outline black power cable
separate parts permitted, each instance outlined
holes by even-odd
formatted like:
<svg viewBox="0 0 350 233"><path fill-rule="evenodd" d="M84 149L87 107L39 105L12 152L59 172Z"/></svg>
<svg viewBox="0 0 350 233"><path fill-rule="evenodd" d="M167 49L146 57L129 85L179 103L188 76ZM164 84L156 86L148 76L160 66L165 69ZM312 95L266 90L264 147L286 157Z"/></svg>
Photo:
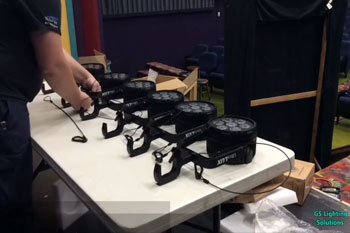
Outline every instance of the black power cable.
<svg viewBox="0 0 350 233"><path fill-rule="evenodd" d="M61 108L53 102L50 96L47 96L43 98L44 101L50 103L56 107L58 109L64 113L73 123L79 131L80 132L82 136L74 136L71 140L74 142L85 143L89 140L87 138L82 131L75 121L72 118L72 117Z"/></svg>
<svg viewBox="0 0 350 233"><path fill-rule="evenodd" d="M167 156L172 150L170 150L166 153L163 153L163 151L167 148L173 144L171 142L166 145L162 147L157 149L153 152L152 151L152 155L156 158L155 159L158 163L162 163L163 162L163 158ZM170 159L169 162L171 161Z"/></svg>
<svg viewBox="0 0 350 233"><path fill-rule="evenodd" d="M293 168L291 160L285 152L279 148L273 145L264 143L255 143L258 145L263 145L272 147L278 150L284 154L287 158L289 162L290 167L288 175L283 181L283 182L278 185L275 187L269 190L260 192L248 192L244 193L236 192L221 188L216 185L212 183L207 179L205 179L202 175L202 171L199 173L198 173L196 168L196 178L202 181L206 184L210 185L215 188L229 193L241 195L251 195L262 194L271 192L284 185L288 179L289 179ZM203 168L200 169L203 170Z"/></svg>

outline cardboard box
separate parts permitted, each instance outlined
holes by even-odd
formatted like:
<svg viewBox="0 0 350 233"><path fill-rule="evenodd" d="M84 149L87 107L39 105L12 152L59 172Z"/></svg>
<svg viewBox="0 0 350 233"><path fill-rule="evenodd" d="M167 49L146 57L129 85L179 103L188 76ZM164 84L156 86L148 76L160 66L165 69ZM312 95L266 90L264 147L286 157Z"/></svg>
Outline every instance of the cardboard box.
<svg viewBox="0 0 350 233"><path fill-rule="evenodd" d="M298 199L298 204L302 206L307 196L311 190L312 186L315 169L315 165L314 163L306 162L298 160L295 160L295 167L291 174L289 179L287 180L283 186L284 187L292 190L296 192ZM289 172L287 172L283 174L287 177L288 173Z"/></svg>
<svg viewBox="0 0 350 233"><path fill-rule="evenodd" d="M287 188L296 192L298 200L298 205L303 205L304 202L312 187L314 173L315 171L315 164L298 160L295 160L295 168L293 169L289 178L284 184L283 187ZM283 182L286 177L287 177L289 172L287 172L282 175L270 181L263 184L248 192L262 192L270 190ZM240 195L236 197L228 202L235 203L249 203L259 201L265 197L270 193L263 193L265 194L247 195Z"/></svg>
<svg viewBox="0 0 350 233"><path fill-rule="evenodd" d="M96 50L94 50L94 52L95 56L86 56L80 57L79 56L78 61L80 64L97 63L102 64L105 68L105 72L107 72L107 60L106 55Z"/></svg>
<svg viewBox="0 0 350 233"><path fill-rule="evenodd" d="M270 192L266 192L268 193L256 194L253 195L247 194L248 195L242 194L234 198L229 201L231 203L243 203L241 204L256 202L262 199L270 194ZM246 193L253 192L251 193L256 193L268 191L272 189L278 185L282 183L285 178L285 176L283 175L281 175L276 178L269 181L249 191Z"/></svg>
<svg viewBox="0 0 350 233"><path fill-rule="evenodd" d="M162 75L158 75L157 79L156 80L156 85L157 91L166 90L176 90L184 94L185 95L192 91L195 88L197 88L198 73L198 69L193 70L190 75L182 81L177 77L171 76ZM147 77L143 77L136 80L147 80ZM193 100L195 99L190 99Z"/></svg>

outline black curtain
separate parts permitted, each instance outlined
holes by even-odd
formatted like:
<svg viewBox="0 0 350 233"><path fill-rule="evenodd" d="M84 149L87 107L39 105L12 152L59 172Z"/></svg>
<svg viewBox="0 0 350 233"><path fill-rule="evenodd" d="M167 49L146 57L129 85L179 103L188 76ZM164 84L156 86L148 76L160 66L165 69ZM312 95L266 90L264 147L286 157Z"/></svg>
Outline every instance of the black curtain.
<svg viewBox="0 0 350 233"><path fill-rule="evenodd" d="M324 19L330 14L330 22L328 38L327 60L322 100L321 115L317 146L317 155L322 165L326 165L330 156L333 130L333 122L332 118L335 114L336 92L339 63L339 55L343 23L345 14L346 0L333 0L333 10L326 8L328 1L324 0L297 0L293 1L281 0L227 0L226 4L225 23L225 114L232 114L249 116L258 122L258 136L267 139L293 149L298 159L308 160L311 146L311 137L315 104L315 98L295 101L250 108L250 100L314 90L317 88Z"/></svg>
<svg viewBox="0 0 350 233"><path fill-rule="evenodd" d="M321 166L325 167L330 163L334 125L334 119L336 111L337 97L337 89L338 85L340 61L339 60L340 56L341 42L345 19L347 3L347 0L333 0L333 8L330 13L330 18L328 34L328 42L325 73L322 97L319 128L317 137L316 156Z"/></svg>
<svg viewBox="0 0 350 233"><path fill-rule="evenodd" d="M255 0L226 0L225 3L225 80L225 101L224 106L225 110L225 114L233 114L245 116L250 116L250 103L251 97L250 88L252 83L254 71L254 51L256 27L256 5Z"/></svg>
<svg viewBox="0 0 350 233"><path fill-rule="evenodd" d="M325 13L326 9L326 5L330 0L295 0L291 1L285 0L256 0L257 4L257 20L269 21L274 20L272 21L291 20L296 20L308 18L321 15Z"/></svg>

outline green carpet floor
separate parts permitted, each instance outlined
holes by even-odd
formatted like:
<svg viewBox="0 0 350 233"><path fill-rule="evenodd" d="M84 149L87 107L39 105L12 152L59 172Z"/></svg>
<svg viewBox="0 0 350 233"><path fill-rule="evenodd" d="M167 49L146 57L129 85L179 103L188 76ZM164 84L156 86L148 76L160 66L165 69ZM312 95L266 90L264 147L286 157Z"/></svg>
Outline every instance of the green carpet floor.
<svg viewBox="0 0 350 233"><path fill-rule="evenodd" d="M211 92L211 97L210 101L209 101L207 96L205 94L202 99L204 101L208 101L212 103L216 105L218 110L218 116L220 116L224 114L224 92L223 90L214 88L212 94Z"/></svg>
<svg viewBox="0 0 350 233"><path fill-rule="evenodd" d="M332 149L335 149L350 145L350 120L348 119L341 119L338 125L335 124L334 128L333 139ZM347 78L344 77L344 75L340 75L339 80L339 84L349 84L350 82L350 75L349 73Z"/></svg>
<svg viewBox="0 0 350 233"><path fill-rule="evenodd" d="M343 76L345 75L341 75L339 78L339 85L342 84L350 83L350 75L349 73L347 78L345 77Z"/></svg>
<svg viewBox="0 0 350 233"><path fill-rule="evenodd" d="M335 124L334 128L333 139L332 149L336 149L342 147L350 145L350 120L348 119L341 119L338 125Z"/></svg>
<svg viewBox="0 0 350 233"><path fill-rule="evenodd" d="M332 149L334 149L350 145L350 119L341 119L339 123L339 124L334 126L333 140ZM224 91L219 89L214 88L214 89L211 95L211 99L209 102L213 103L217 106L218 110L218 114L219 116L224 114ZM350 74L349 76L346 80L346 78L341 78L339 79L339 83L341 84L348 81L350 84ZM208 97L206 95L201 99L204 101L208 101Z"/></svg>

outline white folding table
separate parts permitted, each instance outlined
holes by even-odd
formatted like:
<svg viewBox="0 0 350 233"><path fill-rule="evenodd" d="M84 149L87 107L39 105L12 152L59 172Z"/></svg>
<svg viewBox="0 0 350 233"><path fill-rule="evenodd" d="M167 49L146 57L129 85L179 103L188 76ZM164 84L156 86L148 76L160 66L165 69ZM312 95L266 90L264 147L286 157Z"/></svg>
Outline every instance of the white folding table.
<svg viewBox="0 0 350 233"><path fill-rule="evenodd" d="M115 127L115 121L98 118L88 121L81 121L79 115L71 108L65 109L73 118L88 138L87 144L72 142L70 138L80 134L71 121L60 111L51 104L43 101L44 96L40 94L28 106L30 114L32 140L33 148L85 204L92 211L113 231L126 232L161 232L171 228L232 198L237 195L214 188L194 178L194 165L188 164L183 167L180 175L176 180L159 187L154 180L153 173L155 162L151 152L167 143L160 139L153 142L151 148L148 152L133 158L129 157L126 148L126 140L122 135L107 140L103 138L101 128L102 122L107 122L110 128ZM290 164L286 156L274 148L262 145L257 145L257 151L254 159L250 164L242 165L225 165L215 169L205 169L203 176L217 186L237 192L245 192L289 170ZM273 144L283 150L289 156L294 166L294 152L288 149L258 138L258 142ZM114 119L115 113L107 109L100 114ZM201 142L194 145L197 149L205 151L205 142ZM53 101L59 105L61 99L55 94L50 94ZM125 129L132 129L136 125L127 125Z"/></svg>

